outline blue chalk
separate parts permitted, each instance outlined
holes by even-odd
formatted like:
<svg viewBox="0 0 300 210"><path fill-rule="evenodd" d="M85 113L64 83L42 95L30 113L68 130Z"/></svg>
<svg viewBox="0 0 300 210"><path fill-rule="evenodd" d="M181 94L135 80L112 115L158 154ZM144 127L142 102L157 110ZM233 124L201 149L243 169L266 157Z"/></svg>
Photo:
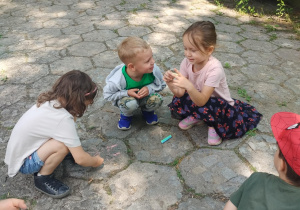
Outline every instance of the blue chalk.
<svg viewBox="0 0 300 210"><path fill-rule="evenodd" d="M170 135L168 136L162 140L161 139L161 143L165 143L167 141L171 138L172 138L172 135Z"/></svg>

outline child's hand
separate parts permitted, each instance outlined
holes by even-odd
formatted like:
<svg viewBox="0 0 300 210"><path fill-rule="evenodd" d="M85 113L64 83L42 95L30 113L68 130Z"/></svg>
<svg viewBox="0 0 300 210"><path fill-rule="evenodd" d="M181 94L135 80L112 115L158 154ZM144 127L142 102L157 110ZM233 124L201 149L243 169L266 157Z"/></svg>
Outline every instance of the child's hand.
<svg viewBox="0 0 300 210"><path fill-rule="evenodd" d="M97 159L96 164L92 167L98 167L102 165L104 161L103 157L102 159L99 155L93 157Z"/></svg>
<svg viewBox="0 0 300 210"><path fill-rule="evenodd" d="M143 98L149 95L149 91L148 87L144 86L146 87L144 87L138 91L138 93L139 99Z"/></svg>
<svg viewBox="0 0 300 210"><path fill-rule="evenodd" d="M139 99L140 96L138 94L139 89L135 88L136 89L131 89L127 90L127 92L128 96L133 97Z"/></svg>
<svg viewBox="0 0 300 210"><path fill-rule="evenodd" d="M24 200L12 198L11 199L7 199L3 200L0 201L0 209L11 210L19 210L20 208L23 209L27 209L27 207L24 201Z"/></svg>
<svg viewBox="0 0 300 210"><path fill-rule="evenodd" d="M174 74L171 70L168 70L164 75L163 80L168 83L173 81L174 77L175 72Z"/></svg>
<svg viewBox="0 0 300 210"><path fill-rule="evenodd" d="M175 73L172 73L174 78L173 83L176 86L184 89L188 91L192 89L193 87L194 89L194 85L185 77L176 69L174 69Z"/></svg>

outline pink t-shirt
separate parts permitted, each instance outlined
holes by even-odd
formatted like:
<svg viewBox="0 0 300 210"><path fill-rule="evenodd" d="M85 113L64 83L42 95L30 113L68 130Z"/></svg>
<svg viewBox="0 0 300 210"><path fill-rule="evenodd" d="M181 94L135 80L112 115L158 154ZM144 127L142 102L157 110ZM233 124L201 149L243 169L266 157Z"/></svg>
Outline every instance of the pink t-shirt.
<svg viewBox="0 0 300 210"><path fill-rule="evenodd" d="M180 72L193 83L196 89L201 92L202 89L204 85L215 88L213 93L211 97L218 97L222 98L227 101L230 105L234 106L234 102L231 97L230 92L228 87L224 70L220 61L215 58L211 55L208 61L204 67L199 71L195 73L192 70L193 64L191 64L185 57L180 66Z"/></svg>

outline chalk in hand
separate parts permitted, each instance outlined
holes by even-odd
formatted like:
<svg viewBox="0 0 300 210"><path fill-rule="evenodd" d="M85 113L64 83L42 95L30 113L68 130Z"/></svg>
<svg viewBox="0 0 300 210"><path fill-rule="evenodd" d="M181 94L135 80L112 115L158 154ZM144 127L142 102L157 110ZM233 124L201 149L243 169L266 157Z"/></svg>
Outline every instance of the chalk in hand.
<svg viewBox="0 0 300 210"><path fill-rule="evenodd" d="M161 143L165 143L167 141L171 138L172 138L172 135L170 135L165 138L161 140Z"/></svg>

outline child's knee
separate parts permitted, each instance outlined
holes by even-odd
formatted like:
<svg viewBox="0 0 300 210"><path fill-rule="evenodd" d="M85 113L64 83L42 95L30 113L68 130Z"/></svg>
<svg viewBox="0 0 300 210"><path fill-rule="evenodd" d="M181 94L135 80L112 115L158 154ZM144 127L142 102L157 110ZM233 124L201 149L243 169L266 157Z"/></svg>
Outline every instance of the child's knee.
<svg viewBox="0 0 300 210"><path fill-rule="evenodd" d="M139 106L137 100L135 98L131 97L122 97L124 98L120 99L119 104L118 102L119 108L122 110L120 111L132 112L136 110Z"/></svg>
<svg viewBox="0 0 300 210"><path fill-rule="evenodd" d="M68 147L64 144L62 143L59 147L59 152L66 155L70 152L69 151Z"/></svg>
<svg viewBox="0 0 300 210"><path fill-rule="evenodd" d="M52 144L55 148L56 151L62 154L68 154L69 152L69 150L67 146L63 143L54 139L52 139Z"/></svg>
<svg viewBox="0 0 300 210"><path fill-rule="evenodd" d="M152 94L151 94L147 100L146 102L146 106L149 108L152 107L156 109L157 108L161 106L163 102L162 96L160 94L156 93Z"/></svg>

